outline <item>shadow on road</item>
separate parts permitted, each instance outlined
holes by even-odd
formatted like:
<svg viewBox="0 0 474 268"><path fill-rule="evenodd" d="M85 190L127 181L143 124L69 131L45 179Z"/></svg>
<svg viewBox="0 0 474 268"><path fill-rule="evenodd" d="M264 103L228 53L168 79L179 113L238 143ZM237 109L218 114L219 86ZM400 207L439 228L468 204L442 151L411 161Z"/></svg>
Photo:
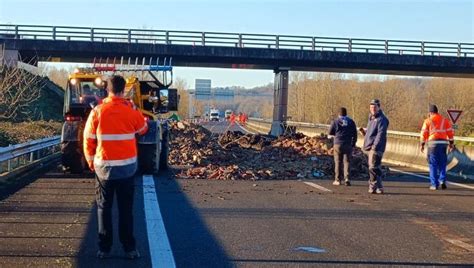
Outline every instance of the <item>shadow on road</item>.
<svg viewBox="0 0 474 268"><path fill-rule="evenodd" d="M379 261L355 261L347 260L349 261L317 260L294 260L256 259L233 259L234 262L254 266L265 265L305 265L303 264L312 265L342 265L379 266L413 266L444 267L472 267L474 264L457 264L441 263L419 262L401 262Z"/></svg>
<svg viewBox="0 0 474 268"><path fill-rule="evenodd" d="M177 267L233 267L225 251L218 241L207 227L199 213L182 191L177 181L171 178L171 173L164 173L155 179L156 190L162 216L170 244ZM138 249L143 257L137 260L131 260L125 259L118 237L118 213L115 199L113 212L114 224L114 242L111 259L100 260L96 258L97 244L97 222L96 205L92 210L87 229L77 259L76 267L152 267L149 250L143 199L143 189L141 177L136 177L136 184L134 210L135 235Z"/></svg>
<svg viewBox="0 0 474 268"><path fill-rule="evenodd" d="M157 193L162 215L177 267L233 267L225 250L204 221L198 210L187 197L176 180L171 178L171 172L161 175L156 181L156 185Z"/></svg>

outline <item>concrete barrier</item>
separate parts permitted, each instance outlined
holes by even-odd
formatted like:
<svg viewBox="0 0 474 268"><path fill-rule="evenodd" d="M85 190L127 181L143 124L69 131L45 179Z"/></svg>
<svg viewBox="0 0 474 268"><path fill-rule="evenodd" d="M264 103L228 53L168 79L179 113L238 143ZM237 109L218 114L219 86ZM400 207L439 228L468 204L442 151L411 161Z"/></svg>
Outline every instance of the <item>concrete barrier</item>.
<svg viewBox="0 0 474 268"><path fill-rule="evenodd" d="M388 163L415 168L428 171L428 165L426 152L421 154L419 144L419 133L407 132L389 131L386 151L384 155L384 161ZM457 176L465 179L474 180L474 152L473 139L459 137L455 137L455 140L461 140L471 145L457 146L457 149L448 155L448 174L452 176ZM327 135L328 125L297 122L288 121L288 124L297 127L297 131L309 136L319 135L323 133ZM268 134L271 124L270 120L259 119L251 118L247 123L247 127L250 131ZM357 146L361 147L363 144L363 137L359 135L358 139Z"/></svg>

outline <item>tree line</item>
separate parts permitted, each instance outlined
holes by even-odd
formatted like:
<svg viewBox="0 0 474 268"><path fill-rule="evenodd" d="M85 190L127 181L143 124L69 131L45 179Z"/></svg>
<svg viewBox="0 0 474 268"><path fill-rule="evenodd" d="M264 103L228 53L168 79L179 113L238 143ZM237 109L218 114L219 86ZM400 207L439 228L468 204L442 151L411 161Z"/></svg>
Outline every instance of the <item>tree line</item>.
<svg viewBox="0 0 474 268"><path fill-rule="evenodd" d="M290 77L288 114L295 121L311 122L329 124L337 115L338 108L342 106L347 108L349 116L353 118L358 126L363 126L367 123L370 99L380 99L382 109L389 119L391 130L418 132L424 120L428 115L428 104L436 104L443 115L447 116L446 109L459 109L464 111L458 123L459 127L455 134L461 136L469 136L474 134L474 79L446 78L401 78L373 79L364 79L359 76L350 76L332 73L295 73Z"/></svg>

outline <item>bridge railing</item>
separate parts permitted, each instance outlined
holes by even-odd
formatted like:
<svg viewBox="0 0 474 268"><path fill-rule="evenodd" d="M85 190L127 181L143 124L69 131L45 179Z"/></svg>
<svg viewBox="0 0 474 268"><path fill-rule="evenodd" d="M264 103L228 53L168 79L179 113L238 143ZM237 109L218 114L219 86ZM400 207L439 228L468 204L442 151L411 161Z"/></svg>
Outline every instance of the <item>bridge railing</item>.
<svg viewBox="0 0 474 268"><path fill-rule="evenodd" d="M60 136L56 136L52 137L46 138L6 147L0 147L0 177L5 174L21 169L29 169L29 167L33 167L42 162L58 155L60 140Z"/></svg>
<svg viewBox="0 0 474 268"><path fill-rule="evenodd" d="M214 32L180 31L141 29L99 28L58 26L20 25L0 24L0 38L57 40L68 41L109 42L157 44L203 46L214 46L248 48L287 49L357 53L371 53L431 56L474 57L474 43L458 43L425 41L391 40L355 38L340 38L309 36L275 35L265 34L233 33Z"/></svg>

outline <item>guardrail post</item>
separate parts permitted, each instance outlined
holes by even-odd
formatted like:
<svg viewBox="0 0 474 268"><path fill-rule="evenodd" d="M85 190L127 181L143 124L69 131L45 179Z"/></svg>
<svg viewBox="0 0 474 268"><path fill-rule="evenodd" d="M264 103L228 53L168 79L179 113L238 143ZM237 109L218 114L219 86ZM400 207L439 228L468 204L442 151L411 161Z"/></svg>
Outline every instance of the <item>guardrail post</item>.
<svg viewBox="0 0 474 268"><path fill-rule="evenodd" d="M53 27L52 30L52 34L53 40L56 40L56 27Z"/></svg>
<svg viewBox="0 0 474 268"><path fill-rule="evenodd" d="M166 31L165 34L165 41L168 46L170 44L169 35L169 31Z"/></svg>
<svg viewBox="0 0 474 268"><path fill-rule="evenodd" d="M94 28L91 28L90 31L90 41L93 42L94 42Z"/></svg>
<svg viewBox="0 0 474 268"><path fill-rule="evenodd" d="M461 55L461 43L458 43L457 52L457 56L460 57Z"/></svg>
<svg viewBox="0 0 474 268"><path fill-rule="evenodd" d="M128 33L128 41L129 45L131 43L131 39L132 33L131 35L131 31L129 28Z"/></svg>
<svg viewBox="0 0 474 268"><path fill-rule="evenodd" d="M385 54L388 54L389 45L388 40L385 40Z"/></svg>
<svg viewBox="0 0 474 268"><path fill-rule="evenodd" d="M279 36L277 35L276 37L275 48L278 49L279 49Z"/></svg>
<svg viewBox="0 0 474 268"><path fill-rule="evenodd" d="M242 34L239 34L239 47L242 48L243 46Z"/></svg>
<svg viewBox="0 0 474 268"><path fill-rule="evenodd" d="M202 36L202 45L205 46L205 34L203 31Z"/></svg>
<svg viewBox="0 0 474 268"><path fill-rule="evenodd" d="M15 27L15 39L19 39L19 27L17 24Z"/></svg>
<svg viewBox="0 0 474 268"><path fill-rule="evenodd" d="M34 160L34 152L32 152L31 151L30 156L29 162L32 163Z"/></svg>
<svg viewBox="0 0 474 268"><path fill-rule="evenodd" d="M424 55L425 53L425 43L423 40L421 43L421 55Z"/></svg>
<svg viewBox="0 0 474 268"><path fill-rule="evenodd" d="M312 37L312 50L315 51L316 47L316 38L314 37Z"/></svg>
<svg viewBox="0 0 474 268"><path fill-rule="evenodd" d="M352 39L349 39L348 47L348 51L351 52L352 52Z"/></svg>
<svg viewBox="0 0 474 268"><path fill-rule="evenodd" d="M7 170L9 173L12 169L11 163L11 159L10 159L8 160L7 161Z"/></svg>

